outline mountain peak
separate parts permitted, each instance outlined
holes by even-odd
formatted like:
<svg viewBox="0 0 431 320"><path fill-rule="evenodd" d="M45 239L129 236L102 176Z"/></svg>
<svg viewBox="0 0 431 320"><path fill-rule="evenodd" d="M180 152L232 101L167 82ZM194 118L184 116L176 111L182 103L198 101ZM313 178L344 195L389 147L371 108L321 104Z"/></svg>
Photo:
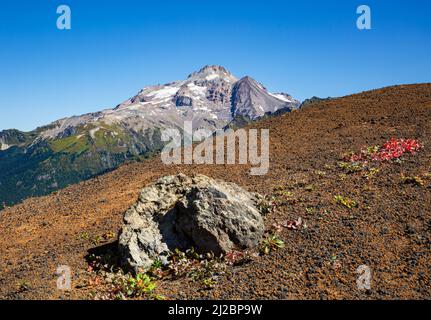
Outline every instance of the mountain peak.
<svg viewBox="0 0 431 320"><path fill-rule="evenodd" d="M249 76L245 76L238 81L241 83L245 83L258 84L258 82L256 80Z"/></svg>
<svg viewBox="0 0 431 320"><path fill-rule="evenodd" d="M187 77L190 78L196 76L206 76L213 75L226 76L230 76L231 78L232 74L229 71L222 66L216 65L206 65L198 71L191 74Z"/></svg>

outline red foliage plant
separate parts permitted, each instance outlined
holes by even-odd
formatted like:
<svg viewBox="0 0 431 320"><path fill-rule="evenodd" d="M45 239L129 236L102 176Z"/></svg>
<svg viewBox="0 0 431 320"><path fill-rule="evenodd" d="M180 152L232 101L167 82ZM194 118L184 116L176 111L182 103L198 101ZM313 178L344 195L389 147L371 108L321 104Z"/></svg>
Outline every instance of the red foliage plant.
<svg viewBox="0 0 431 320"><path fill-rule="evenodd" d="M397 139L393 138L381 147L380 151L373 155L373 160L382 161L388 161L393 159L397 159L403 156L404 153L416 154L414 153L424 147L417 140L409 139Z"/></svg>
<svg viewBox="0 0 431 320"><path fill-rule="evenodd" d="M392 138L382 146L369 147L365 150L361 150L359 154L351 154L345 159L354 162L358 162L370 160L375 161L389 161L401 158L405 153L414 154L418 151L424 147L418 140L410 139L400 139Z"/></svg>

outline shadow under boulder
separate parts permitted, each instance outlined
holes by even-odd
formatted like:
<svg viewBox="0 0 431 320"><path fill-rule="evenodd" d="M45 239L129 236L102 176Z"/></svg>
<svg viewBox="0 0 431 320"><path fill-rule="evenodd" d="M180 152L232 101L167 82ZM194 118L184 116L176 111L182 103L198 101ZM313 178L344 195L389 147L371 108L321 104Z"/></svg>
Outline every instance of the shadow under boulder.
<svg viewBox="0 0 431 320"><path fill-rule="evenodd" d="M136 270L148 268L156 258L167 264L167 259L170 252L175 249L185 250L193 247L200 253L212 252L217 255L237 249L243 249L255 247L259 242L264 232L264 226L263 219L258 209L258 204L261 199L259 195L248 192L234 184L212 179L202 175L191 177L180 175L163 177L153 184L145 188L141 192L138 202L125 213L123 227L119 239L119 249L123 265Z"/></svg>

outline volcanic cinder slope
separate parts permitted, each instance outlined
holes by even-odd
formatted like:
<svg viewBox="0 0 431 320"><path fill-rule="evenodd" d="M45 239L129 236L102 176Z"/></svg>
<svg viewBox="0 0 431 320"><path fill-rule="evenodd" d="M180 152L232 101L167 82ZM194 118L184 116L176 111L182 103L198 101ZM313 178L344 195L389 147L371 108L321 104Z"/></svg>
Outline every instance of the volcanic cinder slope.
<svg viewBox="0 0 431 320"><path fill-rule="evenodd" d="M283 229L280 234L287 247L265 256L255 257L248 264L229 268L211 290L202 290L202 285L187 279L157 281L157 292L169 298L201 298L252 299L263 298L288 299L431 299L430 271L431 171L431 84L390 87L336 99L312 103L302 110L252 123L249 128L270 128L270 170L266 176L250 176L248 165L164 165L158 157L137 163L126 164L112 172L67 188L45 197L29 199L14 207L3 210L0 215L0 297L9 299L24 298L91 298L91 292L103 292L105 285L94 281L94 274L89 270L85 257L89 252L105 250L109 246L115 248L115 238L104 244L95 244L81 234L88 234L90 239L111 231L118 233L125 210L136 201L141 188L161 176L182 172L186 174L198 173L236 183L250 191L255 191L273 198L277 205L265 220L268 227L278 221L291 221L301 217L307 227L296 230ZM367 171L348 173L338 166L342 154L368 146L382 144L392 137L418 138L425 146L418 154L404 156L401 163L381 163L373 176L367 176ZM57 291L55 270L60 265L70 265L74 275L72 292ZM357 271L359 265L368 265L372 270L371 291L361 291L356 287ZM333 201L336 194L358 202L358 208L349 209ZM403 177L420 177L422 183L407 183Z"/></svg>

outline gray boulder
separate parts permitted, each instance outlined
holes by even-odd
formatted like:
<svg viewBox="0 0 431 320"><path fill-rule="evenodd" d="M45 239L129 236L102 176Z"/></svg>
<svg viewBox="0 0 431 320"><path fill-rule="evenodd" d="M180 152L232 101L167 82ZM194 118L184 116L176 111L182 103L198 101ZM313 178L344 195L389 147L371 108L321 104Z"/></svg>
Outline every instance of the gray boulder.
<svg viewBox="0 0 431 320"><path fill-rule="evenodd" d="M123 264L136 270L148 268L156 258L166 262L169 252L175 249L185 250L193 247L200 253L212 252L217 255L236 249L252 248L258 244L264 232L263 218L256 206L260 200L260 195L250 193L234 184L212 179L202 175L191 177L180 175L163 177L153 184L145 188L141 192L138 202L125 213L122 231L119 238L119 248Z"/></svg>

